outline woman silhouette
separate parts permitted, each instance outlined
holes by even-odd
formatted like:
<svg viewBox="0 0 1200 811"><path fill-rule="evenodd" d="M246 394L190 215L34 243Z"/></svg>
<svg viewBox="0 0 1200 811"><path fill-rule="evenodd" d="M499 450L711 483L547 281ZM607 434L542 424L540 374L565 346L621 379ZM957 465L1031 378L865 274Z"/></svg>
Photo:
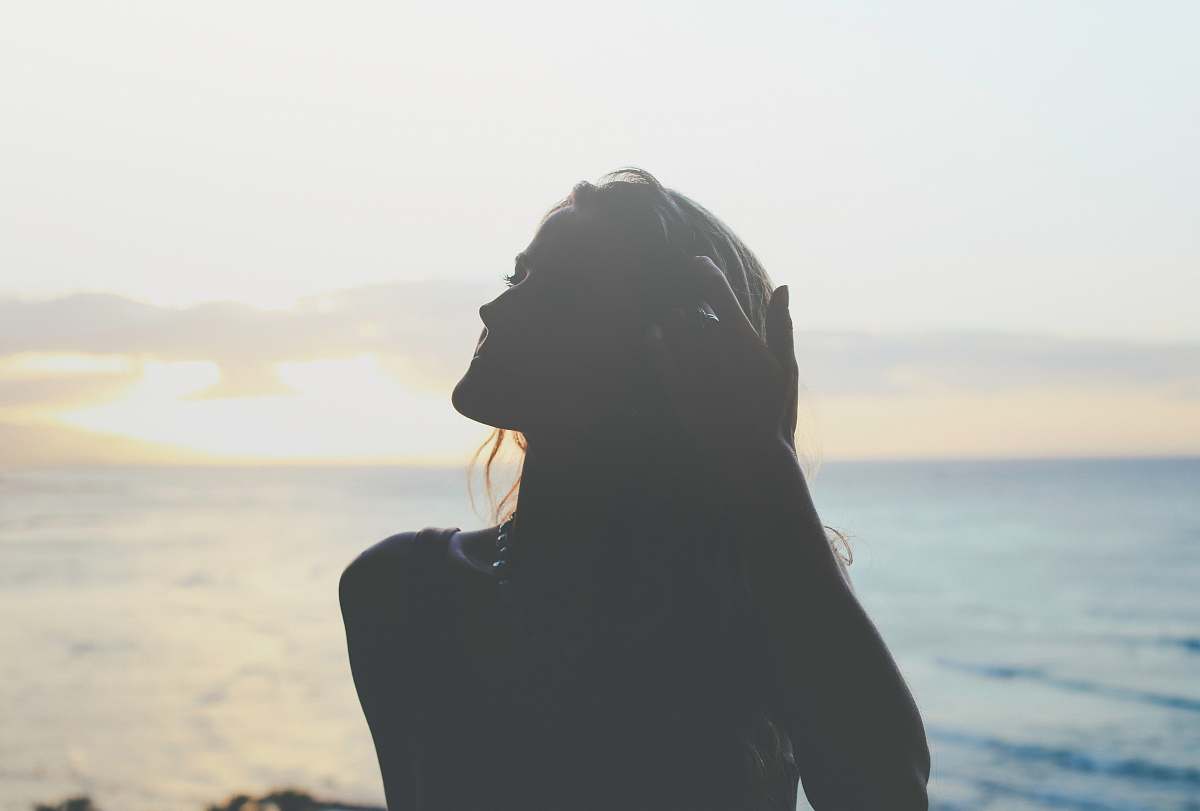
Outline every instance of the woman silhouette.
<svg viewBox="0 0 1200 811"><path fill-rule="evenodd" d="M582 184L546 215L499 296L479 307L484 327L469 367L453 391L452 404L462 415L494 427L489 468L507 433L524 453L520 477L494 511L498 525L474 531L434 527L396 534L362 551L341 576L340 597L354 682L375 743L389 811L584 811L760 811L795 808L798 780L814 809L926 809L929 753L918 709L882 639L859 602L812 503L795 451L797 372L786 287L777 291L752 253L710 212L641 171L631 168ZM499 521L519 485L519 508Z"/></svg>

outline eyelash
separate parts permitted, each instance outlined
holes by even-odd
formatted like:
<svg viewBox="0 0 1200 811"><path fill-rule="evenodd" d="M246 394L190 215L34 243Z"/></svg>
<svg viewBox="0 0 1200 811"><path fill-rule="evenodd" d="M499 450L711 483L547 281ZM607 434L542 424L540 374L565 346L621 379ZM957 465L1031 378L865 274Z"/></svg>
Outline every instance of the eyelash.
<svg viewBox="0 0 1200 811"><path fill-rule="evenodd" d="M510 287L515 286L518 282L517 275L517 271L511 272L513 273L502 274L502 278L506 285ZM522 268L521 272L527 274Z"/></svg>

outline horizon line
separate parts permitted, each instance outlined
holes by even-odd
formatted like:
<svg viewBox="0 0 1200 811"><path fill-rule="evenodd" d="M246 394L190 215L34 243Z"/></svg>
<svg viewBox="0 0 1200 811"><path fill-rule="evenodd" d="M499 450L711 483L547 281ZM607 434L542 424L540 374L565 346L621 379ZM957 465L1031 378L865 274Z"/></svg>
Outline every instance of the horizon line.
<svg viewBox="0 0 1200 811"><path fill-rule="evenodd" d="M173 461L112 461L12 464L0 464L0 473L12 472L80 469L181 468L265 469L278 468L318 469L323 468L402 468L436 470L468 470L471 463L412 459L305 459L292 460L252 459L232 459ZM1177 453L1081 454L1047 455L877 456L824 457L818 460L801 460L801 465L848 464L993 463L1046 462L1182 461L1200 461L1200 452ZM496 459L495 465L503 466L516 464Z"/></svg>

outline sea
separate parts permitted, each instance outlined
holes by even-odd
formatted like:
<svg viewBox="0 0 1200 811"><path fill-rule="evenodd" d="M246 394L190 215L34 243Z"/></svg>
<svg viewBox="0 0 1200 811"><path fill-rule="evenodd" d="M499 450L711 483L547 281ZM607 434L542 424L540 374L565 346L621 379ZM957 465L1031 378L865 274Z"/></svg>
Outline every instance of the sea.
<svg viewBox="0 0 1200 811"><path fill-rule="evenodd" d="M485 527L486 498L468 502L466 468L346 467L98 467L0 470L0 810L12 811L87 793L103 811L198 811L231 795L288 786L347 802L383 805L383 791L371 739L353 687L336 593L344 565L366 547L395 532L429 526ZM856 593L885 640L920 707L932 751L931 806L939 811L1200 809L1200 458L823 463L809 481L822 521L849 535Z"/></svg>

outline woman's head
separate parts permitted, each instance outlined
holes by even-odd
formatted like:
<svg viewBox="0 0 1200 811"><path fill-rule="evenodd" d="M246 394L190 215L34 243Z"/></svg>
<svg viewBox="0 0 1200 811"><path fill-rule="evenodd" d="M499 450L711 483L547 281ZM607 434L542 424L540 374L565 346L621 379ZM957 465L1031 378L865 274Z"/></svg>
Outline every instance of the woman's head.
<svg viewBox="0 0 1200 811"><path fill-rule="evenodd" d="M761 335L765 327L765 305L774 286L763 267L732 230L699 204L662 184L642 169L622 169L604 176L597 184L580 183L545 215L530 244L518 255L504 291L479 308L484 327L478 353L453 391L452 402L461 414L497 428L496 447L506 431L521 432L517 443L523 448L525 436L575 431L590 426L620 424L631 416L655 413L646 393L653 390L642 350L646 325L672 307L686 305L675 273L691 256L708 255L725 274L748 318Z"/></svg>

